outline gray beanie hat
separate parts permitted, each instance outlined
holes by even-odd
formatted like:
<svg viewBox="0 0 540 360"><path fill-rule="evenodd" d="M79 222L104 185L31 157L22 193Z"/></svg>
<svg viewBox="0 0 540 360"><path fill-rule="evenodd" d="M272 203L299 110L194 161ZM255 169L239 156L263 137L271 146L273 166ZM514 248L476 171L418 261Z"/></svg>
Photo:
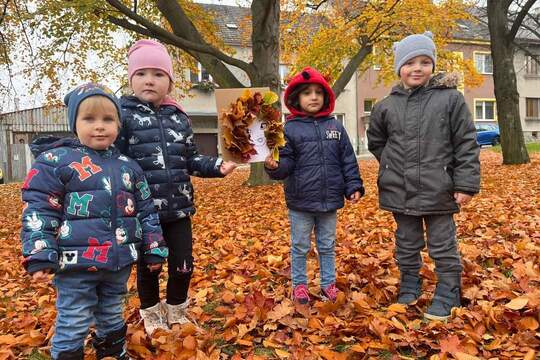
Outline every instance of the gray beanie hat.
<svg viewBox="0 0 540 360"><path fill-rule="evenodd" d="M433 69L435 68L436 60L436 48L432 38L433 36L431 32L427 31L422 34L415 34L406 37L400 41L393 44L394 58L394 67L396 73L399 77L400 69L406 62L415 57L423 55L432 59L433 63Z"/></svg>

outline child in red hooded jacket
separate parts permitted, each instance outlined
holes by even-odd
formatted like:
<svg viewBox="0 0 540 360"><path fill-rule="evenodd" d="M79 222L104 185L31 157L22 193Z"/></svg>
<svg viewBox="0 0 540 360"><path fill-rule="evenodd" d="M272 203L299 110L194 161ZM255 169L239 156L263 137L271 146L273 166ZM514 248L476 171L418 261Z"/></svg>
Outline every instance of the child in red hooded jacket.
<svg viewBox="0 0 540 360"><path fill-rule="evenodd" d="M337 297L335 263L336 211L344 206L344 197L355 203L365 193L354 151L344 127L332 114L335 103L335 96L329 85L322 75L314 69L307 67L292 79L285 92L285 103L291 113L284 129L287 144L280 151L278 163L270 155L265 162L265 169L272 179L285 179L285 193L291 229L291 271L293 290L293 299L298 302L304 304L309 302L306 271L306 258L311 246L310 238L311 232L315 230L317 247L319 255L322 299L335 301Z"/></svg>

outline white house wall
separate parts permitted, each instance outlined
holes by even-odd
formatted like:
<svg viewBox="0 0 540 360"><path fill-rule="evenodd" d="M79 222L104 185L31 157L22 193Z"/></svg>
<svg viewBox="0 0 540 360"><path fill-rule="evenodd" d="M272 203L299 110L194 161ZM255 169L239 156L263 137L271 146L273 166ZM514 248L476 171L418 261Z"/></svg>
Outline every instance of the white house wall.
<svg viewBox="0 0 540 360"><path fill-rule="evenodd" d="M540 118L531 119L526 117L526 98L540 98L540 76L536 75L530 75L526 74L526 61L524 52L518 51L514 58L514 65L516 73L518 93L519 93L519 103L521 122L525 138L529 141L533 139L533 133L537 132L537 138L540 134Z"/></svg>

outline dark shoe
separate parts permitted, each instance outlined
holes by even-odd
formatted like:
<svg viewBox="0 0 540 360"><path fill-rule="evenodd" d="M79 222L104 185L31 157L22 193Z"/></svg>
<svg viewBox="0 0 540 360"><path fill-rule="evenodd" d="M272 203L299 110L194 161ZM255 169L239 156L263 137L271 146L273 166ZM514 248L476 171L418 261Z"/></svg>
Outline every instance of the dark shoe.
<svg viewBox="0 0 540 360"><path fill-rule="evenodd" d="M119 360L128 360L129 358L126 351L125 344L125 340L127 329L127 325L125 325L120 329L115 331L108 334L103 338L99 338L93 334L92 344L96 351L96 359L102 359L106 357L112 357Z"/></svg>
<svg viewBox="0 0 540 360"><path fill-rule="evenodd" d="M397 303L402 304L409 305L416 301L420 296L421 294L422 280L417 273L402 272L400 278L400 287L398 296Z"/></svg>
<svg viewBox="0 0 540 360"><path fill-rule="evenodd" d="M450 317L452 308L461 306L461 274L452 273L450 274L438 274L438 281L431 305L424 314L425 318L432 320L445 321Z"/></svg>
<svg viewBox="0 0 540 360"><path fill-rule="evenodd" d="M57 358L55 359L58 360L84 360L84 350L85 349L81 348L76 350L68 352L63 352L59 353Z"/></svg>

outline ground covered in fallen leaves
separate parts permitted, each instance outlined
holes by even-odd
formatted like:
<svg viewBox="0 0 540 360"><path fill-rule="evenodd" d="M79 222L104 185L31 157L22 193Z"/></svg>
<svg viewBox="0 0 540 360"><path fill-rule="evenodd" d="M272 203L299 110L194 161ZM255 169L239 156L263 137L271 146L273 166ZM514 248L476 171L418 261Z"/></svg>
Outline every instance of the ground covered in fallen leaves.
<svg viewBox="0 0 540 360"><path fill-rule="evenodd" d="M538 359L540 355L540 155L533 155L530 164L519 166L501 166L501 156L490 151L482 151L482 192L457 216L459 245L464 261L463 290L463 306L448 323L426 322L421 318L433 292L436 279L431 262L424 253L424 292L417 304L408 308L395 304L399 273L393 259L393 222L389 213L378 210L376 186L377 164L374 160L359 161L368 194L356 205L348 205L339 212L336 247L338 287L343 291L335 305L318 301L318 268L315 251L309 257L310 290L313 300L311 306L295 307L290 298L288 221L281 185L252 188L242 186L249 172L240 170L226 179L194 179L198 212L194 219L196 271L191 286L192 307L190 311L198 326L175 327L171 332L158 332L151 340L144 335L137 310L138 305L134 277L130 278L127 308L129 351L134 358L157 359L260 359L268 358L321 359L369 358L392 359L479 359ZM55 292L50 285L32 283L20 265L21 256L19 239L21 204L18 184L0 185L0 360L17 358L47 359L49 341L53 333ZM92 350L87 345L87 357L94 358Z"/></svg>

